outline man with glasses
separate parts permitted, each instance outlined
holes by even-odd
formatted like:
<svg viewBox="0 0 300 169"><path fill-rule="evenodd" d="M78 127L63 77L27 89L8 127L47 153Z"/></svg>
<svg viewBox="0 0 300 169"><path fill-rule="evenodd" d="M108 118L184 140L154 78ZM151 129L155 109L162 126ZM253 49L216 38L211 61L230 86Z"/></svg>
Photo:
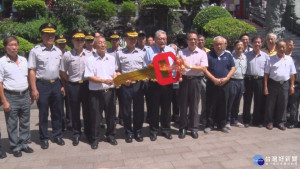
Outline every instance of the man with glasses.
<svg viewBox="0 0 300 169"><path fill-rule="evenodd" d="M207 57L206 52L202 50L197 47L197 40L198 42L197 32L193 31L187 32L187 41L188 47L179 51L179 57L184 60L184 64L185 68L184 72L182 74L182 82L180 82L179 94L180 98L180 109L179 132L179 138L184 139L185 137L187 129L191 130L191 135L194 139L198 138L199 120L198 109L199 105L200 97L199 93L201 92L201 79L203 76L203 72L205 72L208 65ZM189 114L187 111L189 107Z"/></svg>
<svg viewBox="0 0 300 169"><path fill-rule="evenodd" d="M249 52L253 50L253 48L249 46L249 35L248 34L244 34L242 35L241 35L239 39L243 42L244 49L243 50L244 53Z"/></svg>
<svg viewBox="0 0 300 169"><path fill-rule="evenodd" d="M157 134L159 130L159 123L161 123L161 130L164 137L168 139L172 139L172 136L170 132L171 114L170 107L171 109L172 89L172 84L166 85L161 85L157 83L157 79L150 79L149 83L150 103L152 104L150 112L150 139L151 141L155 141L157 138ZM152 63L153 59L156 55L160 53L171 52L175 53L174 49L168 46L167 45L167 37L166 32L162 30L158 30L155 34L155 45L150 48L146 49L145 67ZM161 113L159 112L161 107Z"/></svg>

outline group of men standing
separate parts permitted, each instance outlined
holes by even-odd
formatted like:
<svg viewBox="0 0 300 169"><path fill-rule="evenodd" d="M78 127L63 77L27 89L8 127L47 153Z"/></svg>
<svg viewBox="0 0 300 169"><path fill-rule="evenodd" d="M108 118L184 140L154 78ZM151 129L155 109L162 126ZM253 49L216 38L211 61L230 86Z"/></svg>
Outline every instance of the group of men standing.
<svg viewBox="0 0 300 169"><path fill-rule="evenodd" d="M105 118L106 126L105 140L112 145L117 145L116 134L116 119L124 126L126 143L131 143L134 139L138 142L143 142L144 102L144 96L146 96L147 108L147 117L150 128L150 140L155 142L160 128L163 136L168 139L172 139L171 130L171 103L174 90L172 84L166 85L160 85L156 79L144 79L139 81L127 80L125 84L116 87L112 81L116 76L144 68L149 66L155 56L160 53L172 52L183 61L183 68L177 95L179 111L179 138L184 139L189 129L193 138L198 138L199 118L198 114L200 98L207 101L202 102L202 109L201 118L206 122L204 132L209 133L215 126L223 132L228 133L232 125L248 127L252 120L253 125L261 126L265 124L268 129L272 129L274 123L281 130L285 129L285 113L288 102L288 93L293 94L295 85L299 83L297 77L294 83L296 71L292 58L286 54L286 42L278 41L276 45L277 55L270 56L261 50L263 38L255 37L251 40L253 49L248 46L250 36L246 35L241 36L241 41L236 41L232 54L226 50L227 40L219 35L213 39L213 50L210 51L204 47L204 37L191 30L187 34L187 47L177 52L171 47L167 46L167 36L165 31L159 29L155 34L155 46L145 46L146 36L144 31L138 31L132 27L126 29L124 35L126 45L124 49L120 48L120 34L114 30L109 36L112 48L108 50L105 37L88 32L80 28L73 30L70 35L73 46L71 51L65 52L66 39L64 35L60 35L55 39L56 26L51 23L44 23L40 28L42 43L36 46L30 51L28 60L18 55L18 41L15 37L10 36L4 39L4 44L6 55L0 59L0 95L5 113L10 145L14 156L18 157L22 156L21 151L32 154L33 150L28 145L30 138L30 102L37 101L39 112L39 131L42 150L49 148L48 117L50 108L53 141L59 145L66 144L62 138L64 121L64 113L63 101L65 96L67 103L68 116L73 133L72 145L77 146L80 140L82 127L80 117L80 110L82 109L84 127L84 133L92 149L97 149L100 138L100 128ZM293 126L297 119L295 112L299 105L299 98L293 98L294 102L290 108L293 119ZM244 94L243 125L238 121L239 105ZM253 94L254 100L253 119L251 120L250 110ZM118 97L119 103L119 117L117 118L116 101ZM5 153L1 151L0 156L4 159ZM56 39L57 47L53 45ZM18 130L18 120L20 125Z"/></svg>

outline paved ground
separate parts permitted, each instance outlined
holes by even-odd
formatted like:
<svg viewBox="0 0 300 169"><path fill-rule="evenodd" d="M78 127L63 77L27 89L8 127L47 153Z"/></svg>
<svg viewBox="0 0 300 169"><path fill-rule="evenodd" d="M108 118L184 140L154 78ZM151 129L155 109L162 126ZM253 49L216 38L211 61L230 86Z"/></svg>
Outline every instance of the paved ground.
<svg viewBox="0 0 300 169"><path fill-rule="evenodd" d="M10 153L3 111L0 111L0 125L2 133L2 142L4 149L7 153L8 157L0 160L0 169L9 169L13 168L20 169L96 169L104 168L137 169L157 168L158 169L179 168L200 168L207 169L232 168L300 168L300 129L293 129L285 131L281 131L275 128L271 131L264 128L258 128L254 127L246 128L238 128L234 127L229 134L225 134L218 131L214 131L208 135L200 131L198 139L193 139L188 135L183 141L177 137L177 131L176 126L172 127L173 140L168 140L163 137L159 136L156 142L150 142L148 131L148 124L145 124L144 136L144 142L139 143L134 141L130 145L124 141L123 132L123 128L118 125L117 136L118 146L113 146L105 142L101 141L97 150L92 150L83 135L80 143L77 147L73 147L71 141L71 132L65 132L64 137L66 145L61 147L51 142L48 150L41 150L38 137L38 113L37 109L32 109L31 114L31 121L32 143L29 145L36 151L31 154L25 154L20 158L16 158ZM266 163L269 159L269 165L259 166L254 165L253 158L256 154L262 155ZM274 162L279 162L280 159L288 164L271 164ZM297 162L298 166L290 164Z"/></svg>

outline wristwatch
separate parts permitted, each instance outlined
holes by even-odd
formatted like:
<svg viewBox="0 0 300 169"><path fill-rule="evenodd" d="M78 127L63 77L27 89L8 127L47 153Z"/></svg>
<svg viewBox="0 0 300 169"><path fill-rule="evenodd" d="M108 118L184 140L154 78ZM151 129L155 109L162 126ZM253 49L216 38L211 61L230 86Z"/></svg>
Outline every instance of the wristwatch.
<svg viewBox="0 0 300 169"><path fill-rule="evenodd" d="M191 70L193 66L190 65L189 67Z"/></svg>

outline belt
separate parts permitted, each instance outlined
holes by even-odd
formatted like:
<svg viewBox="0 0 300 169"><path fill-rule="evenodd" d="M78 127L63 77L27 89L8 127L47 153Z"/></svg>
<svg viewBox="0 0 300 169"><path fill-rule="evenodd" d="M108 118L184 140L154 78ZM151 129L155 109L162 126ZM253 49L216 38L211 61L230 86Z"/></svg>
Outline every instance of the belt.
<svg viewBox="0 0 300 169"><path fill-rule="evenodd" d="M189 79L199 79L204 77L202 76L188 76L182 75L182 78Z"/></svg>
<svg viewBox="0 0 300 169"><path fill-rule="evenodd" d="M86 80L81 80L74 82L68 81L68 83L73 84L82 84L88 81Z"/></svg>
<svg viewBox="0 0 300 169"><path fill-rule="evenodd" d="M57 82L55 81L60 80L58 78L56 79L47 80L45 79L37 79L37 81L40 81L52 83Z"/></svg>
<svg viewBox="0 0 300 169"><path fill-rule="evenodd" d="M259 80L265 78L262 76L255 76L249 75L245 75L245 78L249 80Z"/></svg>
<svg viewBox="0 0 300 169"><path fill-rule="evenodd" d="M105 93L109 91L111 91L115 88L110 88L106 89L102 89L97 91L104 92L105 92Z"/></svg>
<svg viewBox="0 0 300 169"><path fill-rule="evenodd" d="M27 89L23 91L16 91L4 89L5 92L12 95L23 95L29 90Z"/></svg>
<svg viewBox="0 0 300 169"><path fill-rule="evenodd" d="M270 81L281 85L287 82L289 81L276 81L270 78L269 79Z"/></svg>
<svg viewBox="0 0 300 169"><path fill-rule="evenodd" d="M231 80L236 81L243 81L245 79L239 79L231 78Z"/></svg>

